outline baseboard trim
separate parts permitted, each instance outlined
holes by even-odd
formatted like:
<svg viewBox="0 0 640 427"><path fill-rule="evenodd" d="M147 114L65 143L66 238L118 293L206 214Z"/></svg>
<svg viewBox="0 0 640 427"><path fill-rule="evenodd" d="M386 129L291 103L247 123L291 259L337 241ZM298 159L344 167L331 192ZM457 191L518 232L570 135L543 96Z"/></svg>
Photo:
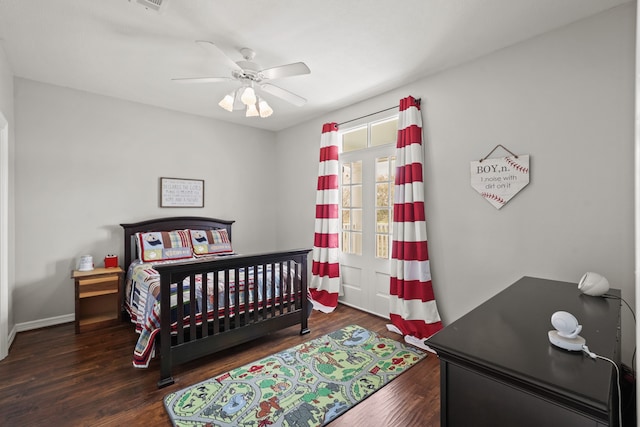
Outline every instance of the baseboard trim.
<svg viewBox="0 0 640 427"><path fill-rule="evenodd" d="M8 339L7 348L10 349L13 342L15 338L17 333L17 329L15 325L14 325L8 336Z"/></svg>
<svg viewBox="0 0 640 427"><path fill-rule="evenodd" d="M21 332L36 329L67 323L75 321L75 314L68 314L66 315L58 316L49 318L26 322L21 323L17 323L14 328L15 332Z"/></svg>

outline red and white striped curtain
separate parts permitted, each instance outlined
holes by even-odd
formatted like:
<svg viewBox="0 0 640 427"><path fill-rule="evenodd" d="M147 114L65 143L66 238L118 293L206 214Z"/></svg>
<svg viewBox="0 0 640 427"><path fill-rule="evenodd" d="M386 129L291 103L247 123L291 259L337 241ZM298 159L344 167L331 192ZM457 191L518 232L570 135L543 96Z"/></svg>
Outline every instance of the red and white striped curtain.
<svg viewBox="0 0 640 427"><path fill-rule="evenodd" d="M401 100L399 109L394 202L390 291L390 318L392 323L408 342L415 343L431 336L443 327L437 308L432 286L427 241L424 197L423 166L422 125L419 101L410 96Z"/></svg>
<svg viewBox="0 0 640 427"><path fill-rule="evenodd" d="M309 297L315 309L327 313L331 312L337 307L340 284L339 255L339 233L340 229L339 218L339 152L338 125L334 123L327 123L323 125L321 140L320 158L317 186L315 227L314 244L312 254L312 275L309 287Z"/></svg>

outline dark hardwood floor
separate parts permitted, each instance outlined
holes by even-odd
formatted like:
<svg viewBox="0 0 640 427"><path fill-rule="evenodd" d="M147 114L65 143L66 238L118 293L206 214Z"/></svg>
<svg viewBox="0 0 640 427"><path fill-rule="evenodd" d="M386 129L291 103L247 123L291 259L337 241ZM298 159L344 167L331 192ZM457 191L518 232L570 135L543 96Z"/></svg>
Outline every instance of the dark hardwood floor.
<svg viewBox="0 0 640 427"><path fill-rule="evenodd" d="M166 394L348 325L356 324L400 341L401 337L386 330L387 320L341 305L331 314L313 313L309 320L311 334L299 336L299 325L289 328L260 339L173 369L176 384L162 389L155 387L159 376L157 358L152 362L149 369L134 369L131 364L132 352L137 337L131 324L127 323L77 335L72 324L19 333L12 344L8 357L0 362L0 426L170 426L171 422L164 409L163 398ZM428 357L331 423L330 427L377 426L439 426L439 362L435 355L429 353Z"/></svg>

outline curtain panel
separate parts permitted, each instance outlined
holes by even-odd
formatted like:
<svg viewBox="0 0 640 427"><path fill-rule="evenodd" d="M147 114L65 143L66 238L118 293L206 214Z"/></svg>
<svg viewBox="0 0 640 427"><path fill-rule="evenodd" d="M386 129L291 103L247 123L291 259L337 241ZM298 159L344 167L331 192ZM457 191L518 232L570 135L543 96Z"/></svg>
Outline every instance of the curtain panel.
<svg viewBox="0 0 640 427"><path fill-rule="evenodd" d="M390 318L395 329L404 335L406 340L413 343L427 338L443 328L433 292L427 242L423 174L422 120L419 101L410 96L400 101L398 124L398 136L396 148L396 171L393 216L392 252L390 268Z"/></svg>
<svg viewBox="0 0 640 427"><path fill-rule="evenodd" d="M339 234L340 230L339 217L339 148L338 127L337 123L325 123L322 129L319 167L317 185L314 243L312 253L312 275L309 287L309 297L315 309L327 313L332 312L337 306L340 287L339 248Z"/></svg>

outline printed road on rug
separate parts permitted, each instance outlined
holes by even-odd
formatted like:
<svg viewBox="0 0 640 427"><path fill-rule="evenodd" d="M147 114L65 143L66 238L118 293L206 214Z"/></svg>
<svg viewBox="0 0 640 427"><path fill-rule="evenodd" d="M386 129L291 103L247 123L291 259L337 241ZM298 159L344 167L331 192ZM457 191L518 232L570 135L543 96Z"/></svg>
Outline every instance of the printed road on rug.
<svg viewBox="0 0 640 427"><path fill-rule="evenodd" d="M367 397L425 357L426 353L420 350L381 336L357 325L351 325L344 328L202 382L165 396L163 401L174 426L250 426L255 427L270 426L323 426Z"/></svg>

